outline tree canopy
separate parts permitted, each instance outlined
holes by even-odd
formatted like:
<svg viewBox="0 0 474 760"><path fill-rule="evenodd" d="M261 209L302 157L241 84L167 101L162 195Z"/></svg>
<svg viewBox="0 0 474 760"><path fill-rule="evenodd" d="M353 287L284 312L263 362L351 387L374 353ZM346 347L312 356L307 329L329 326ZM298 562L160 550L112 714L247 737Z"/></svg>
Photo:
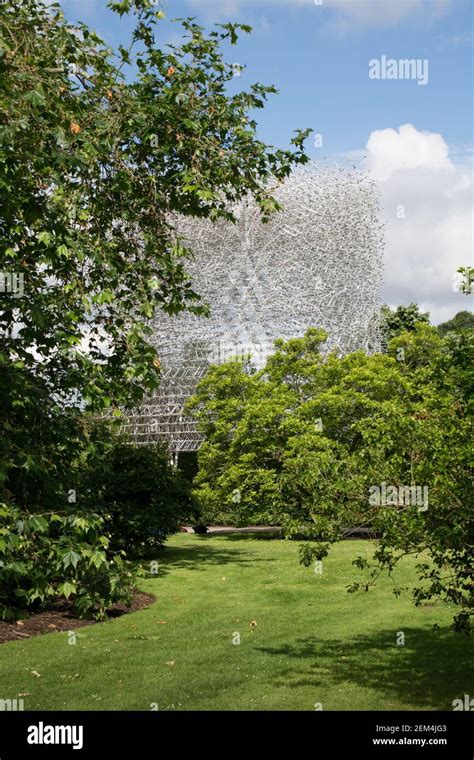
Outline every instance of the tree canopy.
<svg viewBox="0 0 474 760"><path fill-rule="evenodd" d="M149 341L149 321L160 309L172 314L187 309L203 315L207 310L186 274L186 259L190 254L174 229L175 214L232 219L228 204L249 193L255 196L265 218L275 207L270 185L286 177L294 165L307 159L303 150L304 132L295 133L291 150L272 149L257 138L253 113L262 107L274 88L256 84L231 96L227 88L236 70L222 58L221 44L236 44L239 34L251 31L246 25L223 24L207 34L192 20L182 20L183 42L163 51L154 41L163 14L151 0L128 0L109 3L118 14L133 13L137 23L129 46L112 50L84 24L68 24L58 4L44 5L33 0L16 0L0 6L0 164L1 168L0 271L22 289L5 288L0 304L0 351L3 447L0 475L4 483L16 469L47 476L64 480L68 454L85 444L82 413L134 406L160 379L160 361Z"/></svg>
<svg viewBox="0 0 474 760"><path fill-rule="evenodd" d="M277 208L271 188L307 159L302 145L308 132L296 131L287 150L270 147L257 138L255 115L275 89L255 82L245 91L234 92L235 67L224 59L221 46L237 44L239 35L252 31L247 25L223 24L206 33L192 18L180 21L181 43L162 49L155 39L163 14L152 0L128 0L107 3L118 14L132 13L136 23L129 45L112 49L83 23L69 24L57 2L14 0L0 4L0 420L0 580L7 593L0 600L0 615L9 615L22 594L22 604L43 603L58 595L75 595L81 613L97 608L101 615L107 602L129 597L130 578L105 535L106 516L83 515L83 508L94 509L79 488L84 470L113 449L109 425L96 426L93 418L133 407L160 382L160 360L150 342L150 322L159 311L175 314L185 309L205 317L207 309L185 271L191 254L175 230L177 215L232 220L231 204L249 194L258 202L264 220ZM61 570L71 576L66 589L61 580Z"/></svg>
<svg viewBox="0 0 474 760"><path fill-rule="evenodd" d="M402 557L410 553L419 557L418 571L420 583L413 591L417 604L440 597L457 607L455 625L467 629L474 601L472 563L474 544L474 525L472 503L472 448L471 444L474 335L450 335L442 341L436 329L421 321L410 331L403 331L389 343L388 354L322 355L320 348L327 336L322 330L310 329L303 338L275 342L276 350L259 373L249 374L245 365L236 361L210 369L189 405L206 438L199 455L200 470L195 480L195 493L206 521L282 524L287 536L306 536L314 541L303 548L302 559L306 564L325 558L332 543L362 529L378 539L373 562L357 561L361 569L370 565L365 583L353 585L352 589L368 588L382 570L392 571Z"/></svg>
<svg viewBox="0 0 474 760"><path fill-rule="evenodd" d="M399 306L393 309L386 305L383 306L381 312L381 326L386 345L394 337L404 331L412 331L418 323L430 324L430 316L428 312L421 312L417 304L412 303L407 306Z"/></svg>
<svg viewBox="0 0 474 760"><path fill-rule="evenodd" d="M463 310L457 313L452 319L438 325L437 330L442 337L451 331L458 332L465 330L474 330L474 315L472 312Z"/></svg>

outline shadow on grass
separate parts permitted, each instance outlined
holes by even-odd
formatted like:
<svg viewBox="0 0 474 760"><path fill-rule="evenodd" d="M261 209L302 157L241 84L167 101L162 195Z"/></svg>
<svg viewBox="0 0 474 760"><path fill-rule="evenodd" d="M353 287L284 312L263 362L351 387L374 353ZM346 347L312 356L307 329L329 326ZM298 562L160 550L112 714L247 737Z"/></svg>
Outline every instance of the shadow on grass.
<svg viewBox="0 0 474 760"><path fill-rule="evenodd" d="M452 700L472 691L472 667L474 643L473 639L446 629L409 629L404 627L405 646L396 646L396 630L386 630L348 640L319 640L315 637L308 637L276 648L262 647L261 651L271 655L288 658L288 669L280 671L281 685L293 687L339 684L344 685L353 684L379 691L384 697L404 702L416 707L430 707L440 710L452 710Z"/></svg>
<svg viewBox="0 0 474 760"><path fill-rule="evenodd" d="M217 532L205 534L201 536L204 540L211 538L224 538L230 542L243 542L251 540L252 542L256 540L269 541L280 541L284 540L281 534L269 531L265 532L232 533L223 531L224 532Z"/></svg>
<svg viewBox="0 0 474 760"><path fill-rule="evenodd" d="M211 565L223 566L230 563L240 566L254 566L266 563L268 558L257 557L253 552L247 552L239 546L238 552L234 549L226 549L226 543L231 537L225 535L225 541L209 543L207 535L200 535L195 537L195 541L190 545L181 547L168 546L164 553L159 554L158 559L160 568L159 574L164 575L176 568L182 568L195 570L204 570Z"/></svg>

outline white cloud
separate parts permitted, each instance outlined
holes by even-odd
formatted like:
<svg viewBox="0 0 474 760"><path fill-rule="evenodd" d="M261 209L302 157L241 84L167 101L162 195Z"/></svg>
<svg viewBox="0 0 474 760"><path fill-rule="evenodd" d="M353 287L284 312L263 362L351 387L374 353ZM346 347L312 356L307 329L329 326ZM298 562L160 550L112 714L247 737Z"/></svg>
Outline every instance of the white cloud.
<svg viewBox="0 0 474 760"><path fill-rule="evenodd" d="M415 301L425 310L430 311L433 322L437 323L450 317L460 310L472 308L471 299L452 290L453 275L459 266L472 263L473 237L473 186L472 169L468 161L455 165L450 158L448 146L441 135L417 130L413 125L402 125L398 130L386 129L372 132L366 146L366 165L371 171L380 189L383 215L386 221L386 240L384 300L393 305Z"/></svg>
<svg viewBox="0 0 474 760"><path fill-rule="evenodd" d="M268 6L272 5L277 7L280 6L308 6L315 5L314 0L187 0L187 3L197 9L201 9L206 7L215 9L223 13L230 9L237 12L242 8L250 6Z"/></svg>
<svg viewBox="0 0 474 760"><path fill-rule="evenodd" d="M453 165L448 156L448 147L440 134L417 131L413 125L406 124L399 127L399 131L390 128L372 132L367 143L368 162L375 178L379 180L387 180L395 171L426 168L435 170L440 169L453 169Z"/></svg>
<svg viewBox="0 0 474 760"><path fill-rule="evenodd" d="M332 15L331 26L334 30L340 33L347 33L355 28L370 27L386 27L398 24L410 17L417 16L425 21L429 22L443 15L452 5L453 0L323 0L319 2L312 0L187 0L188 5L198 11L203 11L214 18L237 17L241 11L260 6L288 7L314 7L316 12L322 9L329 11Z"/></svg>
<svg viewBox="0 0 474 760"><path fill-rule="evenodd" d="M355 27L387 27L396 25L414 16L428 22L440 17L449 10L452 0L389 0L389 3L384 0L322 0L328 9L335 11L337 15L333 23L338 32L348 32Z"/></svg>

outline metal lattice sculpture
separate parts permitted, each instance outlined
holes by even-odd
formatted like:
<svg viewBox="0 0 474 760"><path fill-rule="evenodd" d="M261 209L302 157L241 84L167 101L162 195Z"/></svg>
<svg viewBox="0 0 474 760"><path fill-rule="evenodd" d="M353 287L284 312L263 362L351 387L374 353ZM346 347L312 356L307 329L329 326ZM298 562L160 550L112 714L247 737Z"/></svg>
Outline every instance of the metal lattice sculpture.
<svg viewBox="0 0 474 760"><path fill-rule="evenodd" d="M194 288L211 306L210 318L185 313L174 317L160 315L155 324L155 342L164 372L159 393L145 402L128 420L127 427L139 444L165 438L172 452L197 450L202 440L193 421L182 413L184 404L211 363L219 363L235 356L245 359L250 355L256 367L263 366L276 338L300 337L311 326L324 328L330 336L326 347L345 353L360 349L370 353L380 348L378 313L382 266L382 235L376 195L371 180L357 170L319 171L314 167L296 172L273 193L284 208L263 225L256 203L246 200L233 209L238 223L183 220L178 229L196 255L188 267Z"/></svg>

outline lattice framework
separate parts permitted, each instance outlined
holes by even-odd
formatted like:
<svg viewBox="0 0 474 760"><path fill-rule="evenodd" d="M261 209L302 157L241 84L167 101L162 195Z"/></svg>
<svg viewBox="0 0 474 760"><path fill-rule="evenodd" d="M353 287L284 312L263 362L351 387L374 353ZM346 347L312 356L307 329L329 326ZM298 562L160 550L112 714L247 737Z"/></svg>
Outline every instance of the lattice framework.
<svg viewBox="0 0 474 760"><path fill-rule="evenodd" d="M126 426L139 444L165 438L173 452L198 450L202 439L193 421L184 415L183 406L210 364L224 361L232 356L247 358L250 353L257 367L262 366L276 339L302 336L309 326L323 327L329 334L327 347L345 353L360 349L371 353L380 349L379 320L383 238L375 186L367 175L355 169L320 171L314 165L296 172L273 193L284 208L263 225L256 203L246 200L233 209L238 223L183 219L177 227L196 257L188 266L195 290L211 305L210 318L185 313L171 318L161 313L154 323L154 339L164 371L161 389L129 418Z"/></svg>

